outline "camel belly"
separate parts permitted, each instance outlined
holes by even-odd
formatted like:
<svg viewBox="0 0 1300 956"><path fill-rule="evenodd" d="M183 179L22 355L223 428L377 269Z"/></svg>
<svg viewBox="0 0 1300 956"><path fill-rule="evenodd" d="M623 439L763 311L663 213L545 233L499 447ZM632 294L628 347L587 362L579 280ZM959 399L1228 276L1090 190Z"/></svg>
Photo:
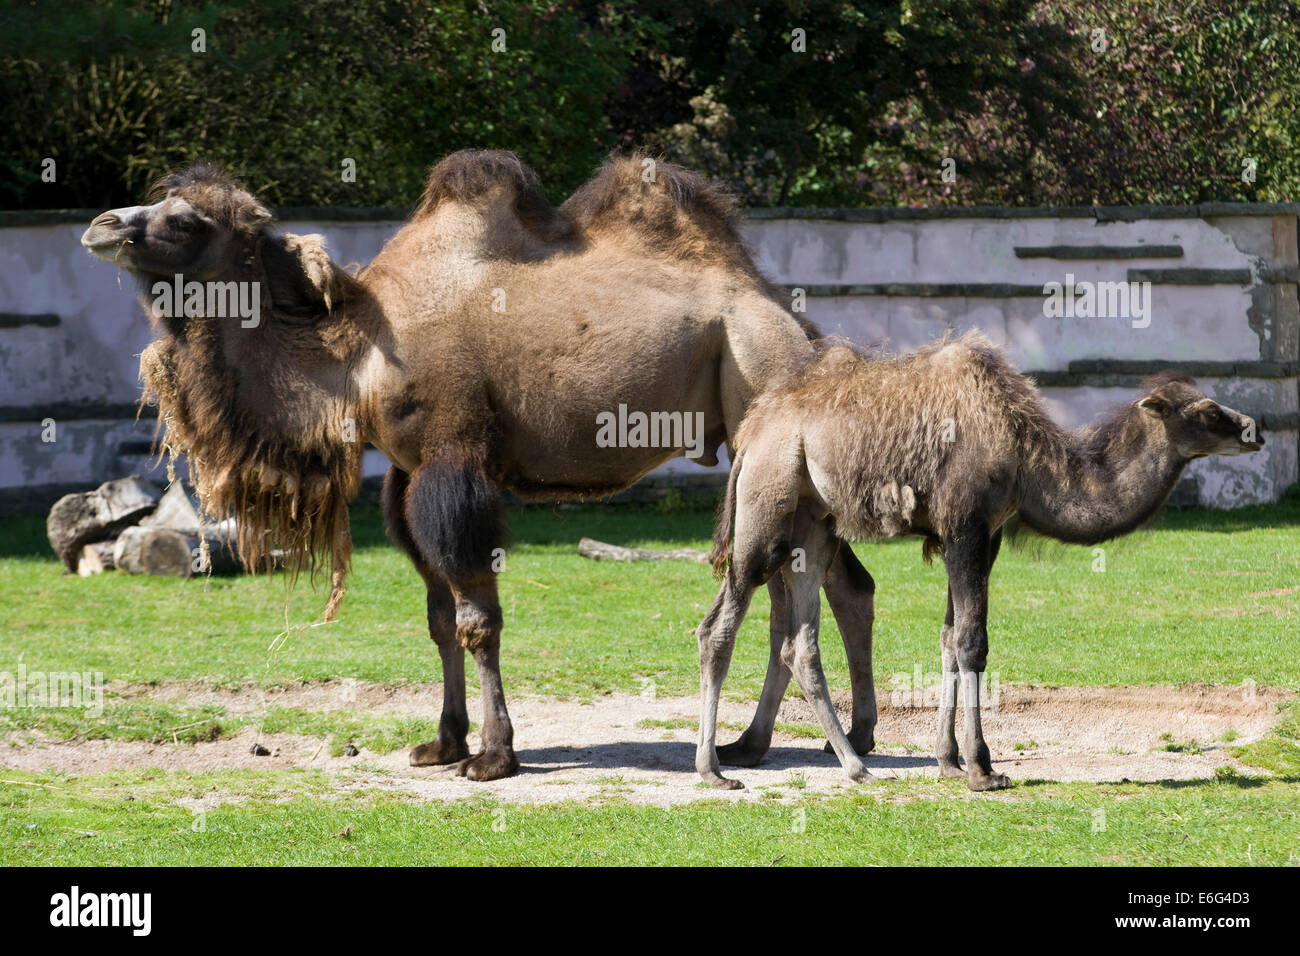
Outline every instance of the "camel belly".
<svg viewBox="0 0 1300 956"><path fill-rule="evenodd" d="M541 317L544 328L515 326L499 339L508 345L496 351L498 371L491 384L491 400L501 435L505 478L523 487L596 488L617 491L669 459L682 456L714 465L716 448L725 440L719 370L720 335L716 323L696 317L678 296L652 296L647 314L634 315L601 297L563 316Z"/></svg>
<svg viewBox="0 0 1300 956"><path fill-rule="evenodd" d="M693 383L684 396L648 396L640 400L625 392L604 396L589 394L571 402L552 401L548 406L525 405L502 419L503 480L522 491L584 489L581 493L604 494L619 490L670 459L684 457L707 466L717 464L716 449L726 438L721 412L712 394L716 389L716 378Z"/></svg>

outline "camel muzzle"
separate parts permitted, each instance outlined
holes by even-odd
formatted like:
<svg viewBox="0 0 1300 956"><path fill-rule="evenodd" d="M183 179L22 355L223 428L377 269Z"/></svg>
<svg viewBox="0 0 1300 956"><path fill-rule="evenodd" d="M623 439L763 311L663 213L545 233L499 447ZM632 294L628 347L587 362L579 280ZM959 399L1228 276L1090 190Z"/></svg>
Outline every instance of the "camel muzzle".
<svg viewBox="0 0 1300 956"><path fill-rule="evenodd" d="M1254 419L1240 414L1237 419L1237 425L1240 437L1240 448L1239 453L1243 454L1259 450L1265 445L1265 440Z"/></svg>
<svg viewBox="0 0 1300 956"><path fill-rule="evenodd" d="M123 245L132 241L139 228L133 224L136 212L142 207L130 207L123 209L106 211L95 217L81 238L81 244L92 254L107 261L115 261L118 251Z"/></svg>

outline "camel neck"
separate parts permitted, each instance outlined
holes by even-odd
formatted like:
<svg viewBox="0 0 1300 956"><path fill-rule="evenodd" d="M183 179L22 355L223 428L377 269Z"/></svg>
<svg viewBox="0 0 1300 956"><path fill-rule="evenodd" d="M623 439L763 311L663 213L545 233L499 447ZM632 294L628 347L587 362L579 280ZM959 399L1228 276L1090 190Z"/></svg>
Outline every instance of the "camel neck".
<svg viewBox="0 0 1300 956"><path fill-rule="evenodd" d="M1128 533L1151 518L1169 497L1187 462L1164 436L1163 429L1138 420L1114 423L1109 428L1087 429L1065 436L1063 456L1044 461L1024 475L1020 508L1021 518L1035 531L1069 543L1092 544ZM1110 435L1107 440L1098 442L1098 435Z"/></svg>

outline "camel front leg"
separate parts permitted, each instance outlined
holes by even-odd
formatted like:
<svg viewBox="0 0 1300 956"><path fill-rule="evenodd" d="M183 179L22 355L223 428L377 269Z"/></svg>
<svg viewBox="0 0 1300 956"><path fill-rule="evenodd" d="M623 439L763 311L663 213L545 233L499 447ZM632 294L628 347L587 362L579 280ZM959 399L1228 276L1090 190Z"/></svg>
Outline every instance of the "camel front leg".
<svg viewBox="0 0 1300 956"><path fill-rule="evenodd" d="M1010 786L1009 777L993 772L990 754L983 736L980 709L980 682L986 667L988 650L987 617L988 580L994 549L986 523L976 518L965 523L953 540L945 544L945 557L954 611L954 620L951 642L958 669L965 720L962 754L965 759L968 785L974 791L1002 789Z"/></svg>
<svg viewBox="0 0 1300 956"><path fill-rule="evenodd" d="M409 754L411 766L430 766L456 763L470 757L467 742L469 724L466 704L465 649L458 639L454 600L450 588L444 580L428 575L427 613L430 633L438 648L443 670L444 690L441 716L436 740L416 746Z"/></svg>
<svg viewBox="0 0 1300 956"><path fill-rule="evenodd" d="M440 572L424 558L411 533L407 505L407 496L410 480L406 472L392 466L385 477L381 497L382 506L390 535L398 546L411 558L426 585L426 614L430 636L438 648L442 664L444 687L442 710L437 739L417 746L410 752L409 759L412 766L432 766L456 763L468 757L467 735L469 727L466 705L465 662L464 649L456 639L455 602L448 584Z"/></svg>
<svg viewBox="0 0 1300 956"><path fill-rule="evenodd" d="M960 766L958 745L955 734L955 715L960 681L954 638L954 610L951 586L947 592L947 605L941 635L942 670L936 744L936 754L941 776L966 779L968 773Z"/></svg>
<svg viewBox="0 0 1300 956"><path fill-rule="evenodd" d="M392 489L385 488L386 511L400 513L405 520L399 529L390 517L390 530L417 563L434 599L434 580L447 589L448 601L439 594L437 642L443 662L446 691L438 740L412 751L412 763L446 763L455 755L458 773L475 780L489 780L511 775L519 769L498 665L502 620L494 568L504 537L497 489L472 459L449 449L414 472L406 481L394 480ZM466 650L473 656L479 677L484 711L481 752L471 757L463 741L468 722L465 711L464 658ZM435 618L431 602L431 630Z"/></svg>
<svg viewBox="0 0 1300 956"><path fill-rule="evenodd" d="M852 696L851 724L847 736L854 751L862 757L875 748L874 729L879 719L874 685L872 651L872 632L874 620L874 580L858 559L848 542L840 542L824 583L825 592L844 644L849 668ZM824 750L834 752L828 740Z"/></svg>
<svg viewBox="0 0 1300 956"><path fill-rule="evenodd" d="M513 730L507 709L499 664L499 653L502 618L495 575L490 572L468 580L454 581L451 586L456 596L456 631L458 641L473 657L478 672L483 709L483 720L481 734L482 749L474 756L462 761L457 768L457 774L473 780L484 781L510 776L517 772L519 763L513 749Z"/></svg>
<svg viewBox="0 0 1300 956"><path fill-rule="evenodd" d="M756 767L769 750L779 708L792 675L781 651L792 635L788 595L782 576L773 575L768 584L771 606L769 642L770 648L768 667L756 713L750 725L735 742L717 748L718 756L723 766Z"/></svg>

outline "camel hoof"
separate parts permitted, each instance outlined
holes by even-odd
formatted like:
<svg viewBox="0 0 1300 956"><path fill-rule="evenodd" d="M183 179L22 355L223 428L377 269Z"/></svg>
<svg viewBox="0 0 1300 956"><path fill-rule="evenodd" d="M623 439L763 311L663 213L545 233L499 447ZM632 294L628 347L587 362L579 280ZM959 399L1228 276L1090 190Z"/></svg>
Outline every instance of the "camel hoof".
<svg viewBox="0 0 1300 956"><path fill-rule="evenodd" d="M883 782L883 778L875 776L869 772L865 766L860 766L852 769L846 768L845 772L849 780L856 784L867 786L872 786L877 785Z"/></svg>
<svg viewBox="0 0 1300 956"><path fill-rule="evenodd" d="M970 777L968 784L970 790L978 792L1007 789L1012 785L1009 777L1002 774L990 773Z"/></svg>
<svg viewBox="0 0 1300 956"><path fill-rule="evenodd" d="M469 755L468 746L462 741L453 741L441 739L424 744L418 745L410 751L409 760L411 766L437 766L455 763L466 759Z"/></svg>
<svg viewBox="0 0 1300 956"><path fill-rule="evenodd" d="M748 768L759 766L766 753L766 747L761 750L750 746L743 737L730 744L717 747L717 752L720 763L729 766Z"/></svg>
<svg viewBox="0 0 1300 956"><path fill-rule="evenodd" d="M942 777L966 780L969 778L969 774L957 763L946 763L940 762L939 767L939 775Z"/></svg>
<svg viewBox="0 0 1300 956"><path fill-rule="evenodd" d="M713 773L702 773L701 775L705 782L716 789L727 790L736 790L743 789L744 785L741 781L723 777L719 774Z"/></svg>
<svg viewBox="0 0 1300 956"><path fill-rule="evenodd" d="M518 759L512 750L485 750L470 758L461 761L456 768L457 775L476 781L488 781L512 776L518 771L519 765Z"/></svg>

